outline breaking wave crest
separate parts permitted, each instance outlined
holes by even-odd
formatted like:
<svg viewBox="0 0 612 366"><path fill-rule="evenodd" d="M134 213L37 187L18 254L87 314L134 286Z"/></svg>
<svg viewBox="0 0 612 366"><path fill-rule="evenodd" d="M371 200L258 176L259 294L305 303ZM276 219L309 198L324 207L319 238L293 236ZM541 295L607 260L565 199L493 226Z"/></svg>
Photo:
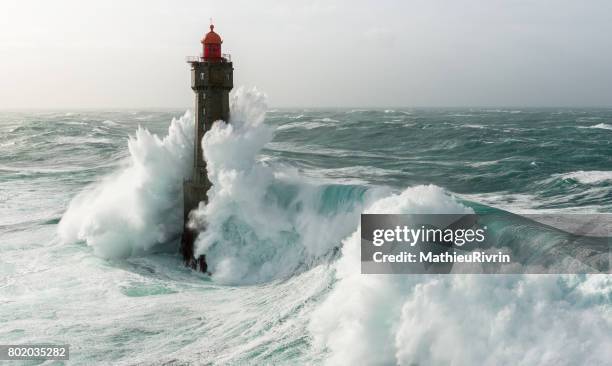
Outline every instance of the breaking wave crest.
<svg viewBox="0 0 612 366"><path fill-rule="evenodd" d="M182 227L182 181L191 173L193 144L193 116L188 111L184 116L171 122L167 136L162 139L140 126L134 136L129 138L128 145L130 155L118 172L87 188L73 199L58 225L58 234L63 242L83 241L93 248L97 255L107 258L120 258L147 253L158 245L167 243L180 234Z"/></svg>
<svg viewBox="0 0 612 366"><path fill-rule="evenodd" d="M607 275L566 276L508 275L361 275L360 270L360 229L343 241L342 256L334 265L337 280L330 294L311 315L309 330L313 336L315 348L326 354L327 365L355 364L376 365L396 364L401 365L546 365L551 364L566 365L583 364L604 365L612 355L608 345L610 341L608 307L611 281ZM365 210L369 213L467 213L472 210L457 202L437 186L418 186L407 189L400 194L381 199Z"/></svg>
<svg viewBox="0 0 612 366"><path fill-rule="evenodd" d="M563 174L558 174L554 175L554 178L559 178L565 180L574 180L580 183L585 184L595 184L608 182L612 182L612 171L577 171Z"/></svg>
<svg viewBox="0 0 612 366"><path fill-rule="evenodd" d="M612 125L604 123L599 123L599 124L588 127L590 128L594 128L601 129L612 130Z"/></svg>
<svg viewBox="0 0 612 366"><path fill-rule="evenodd" d="M209 191L209 204L200 206L193 216L193 224L202 230L196 242L196 255L205 254L215 280L224 283L256 283L289 276L297 271L309 268L320 261L333 256L342 239L353 230L361 212L363 204L377 195L363 186L349 185L326 185L313 181L308 181L296 171L285 166L274 166L256 160L257 153L273 138L273 129L263 123L266 109L265 96L255 90L242 89L233 94L231 120L229 124L222 121L216 122L203 139L203 148L207 163L209 178L214 187Z"/></svg>
<svg viewBox="0 0 612 366"><path fill-rule="evenodd" d="M192 224L202 230L196 241L196 255L205 253L216 282L230 284L258 283L288 276L334 257L342 239L354 230L363 206L386 190L353 185L322 184L314 180L308 181L295 170L285 166L274 166L257 160L258 152L273 136L273 129L263 123L266 110L266 96L255 89L237 89L232 95L231 122L216 121L202 142L212 188L208 193L209 204L202 203L192 214ZM93 248L96 254L105 258L122 258L150 253L164 245L178 247L177 239L182 231L182 182L191 174L193 143L193 116L189 113L171 122L167 137L162 139L140 127L128 142L130 156L121 169L77 195L70 204L59 225L59 236L65 242L83 241Z"/></svg>

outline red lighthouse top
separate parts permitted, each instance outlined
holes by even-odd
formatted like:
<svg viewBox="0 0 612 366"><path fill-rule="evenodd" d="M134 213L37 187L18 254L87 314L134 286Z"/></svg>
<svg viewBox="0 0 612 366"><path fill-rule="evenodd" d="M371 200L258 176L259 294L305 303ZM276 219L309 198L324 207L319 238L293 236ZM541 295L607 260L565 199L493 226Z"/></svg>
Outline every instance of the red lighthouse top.
<svg viewBox="0 0 612 366"><path fill-rule="evenodd" d="M205 61L217 61L221 60L222 56L221 49L222 40L220 36L214 30L214 25L210 24L210 30L202 40L201 42L203 45L203 53Z"/></svg>

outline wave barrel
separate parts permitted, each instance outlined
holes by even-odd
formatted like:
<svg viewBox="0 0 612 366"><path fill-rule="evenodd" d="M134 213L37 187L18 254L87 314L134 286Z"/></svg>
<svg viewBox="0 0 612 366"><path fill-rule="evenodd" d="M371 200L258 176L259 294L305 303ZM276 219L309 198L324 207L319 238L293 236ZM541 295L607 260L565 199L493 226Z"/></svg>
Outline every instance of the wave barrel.
<svg viewBox="0 0 612 366"><path fill-rule="evenodd" d="M210 30L202 40L203 52L201 56L188 57L187 61L191 66L191 86L195 94L195 104L194 108L195 120L194 163L191 179L184 182L184 228L181 242L180 251L187 266L207 273L206 257L202 255L195 259L194 252L194 243L197 236L197 231L188 225L191 212L198 207L200 202L207 203L207 192L211 186L207 173L206 162L204 158L202 146L202 138L215 121L222 120L228 122L230 113L229 102L229 93L233 86L233 67L230 56L221 53L222 38L214 31L214 26L210 25Z"/></svg>

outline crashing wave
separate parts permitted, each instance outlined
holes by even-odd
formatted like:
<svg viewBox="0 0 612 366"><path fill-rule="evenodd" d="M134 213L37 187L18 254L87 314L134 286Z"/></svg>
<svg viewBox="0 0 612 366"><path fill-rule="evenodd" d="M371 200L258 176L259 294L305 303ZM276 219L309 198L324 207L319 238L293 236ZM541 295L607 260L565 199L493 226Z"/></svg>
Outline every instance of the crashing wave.
<svg viewBox="0 0 612 366"><path fill-rule="evenodd" d="M361 212L362 204L376 194L361 186L322 184L307 180L290 168L265 164L256 159L259 152L273 137L273 129L263 123L266 109L265 95L253 90L239 89L232 95L231 120L229 124L222 121L216 122L203 138L203 149L207 164L209 178L213 185L209 193L209 202L198 209L193 216L195 226L202 230L196 241L196 255L206 254L209 267L216 281L224 283L254 283L289 276L299 270L308 268L333 254L342 239L353 230Z"/></svg>
<svg viewBox="0 0 612 366"><path fill-rule="evenodd" d="M166 243L178 235L182 229L182 182L191 172L193 144L193 116L188 111L184 116L171 122L167 136L162 139L140 126L135 135L128 140L129 156L122 169L80 192L70 203L58 226L58 234L63 242L83 241L93 248L97 255L107 258L120 258L147 253L160 244Z"/></svg>
<svg viewBox="0 0 612 366"><path fill-rule="evenodd" d="M605 364L612 355L609 346L610 338L609 299L612 282L607 275L565 276L509 275L362 275L360 269L360 229L343 241L342 256L334 265L337 280L330 294L311 315L309 330L312 334L314 348L325 355L327 365L355 364L372 365L463 365L486 364L514 365L573 364ZM417 186L378 201L365 210L369 213L467 213L472 211L435 186Z"/></svg>

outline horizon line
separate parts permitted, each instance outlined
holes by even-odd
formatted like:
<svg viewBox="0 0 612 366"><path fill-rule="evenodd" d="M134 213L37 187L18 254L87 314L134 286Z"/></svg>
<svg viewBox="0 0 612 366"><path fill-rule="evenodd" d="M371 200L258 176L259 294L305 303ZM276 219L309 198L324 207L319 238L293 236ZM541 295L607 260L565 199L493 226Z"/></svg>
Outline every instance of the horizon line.
<svg viewBox="0 0 612 366"><path fill-rule="evenodd" d="M266 110L283 109L367 109L380 110L389 109L433 109L437 108L442 109L497 109L501 108L512 109L595 109L599 108L604 109L612 109L612 105L571 105L567 106L553 105L455 105L432 105L398 106L399 105L375 106L358 105L350 106L328 106L322 105L320 106L269 106ZM68 107L0 107L1 112L55 111L67 111L71 110L82 111L123 111L146 110L164 110L168 111L185 110L193 110L193 107L183 106L159 106L155 107L149 106L140 106L120 107L106 106L92 107L88 106L82 107Z"/></svg>

